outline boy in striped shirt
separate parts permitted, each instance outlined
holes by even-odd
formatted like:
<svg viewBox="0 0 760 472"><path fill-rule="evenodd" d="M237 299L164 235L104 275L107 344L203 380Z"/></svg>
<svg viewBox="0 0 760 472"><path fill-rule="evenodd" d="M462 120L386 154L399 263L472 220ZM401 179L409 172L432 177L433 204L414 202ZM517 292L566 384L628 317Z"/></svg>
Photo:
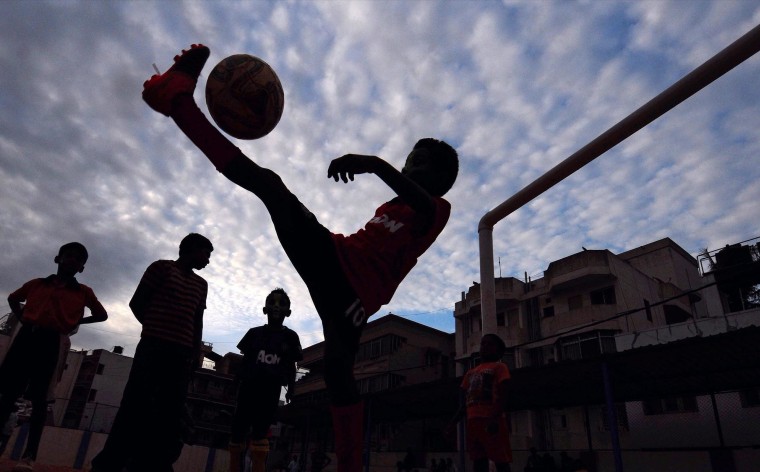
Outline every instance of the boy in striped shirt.
<svg viewBox="0 0 760 472"><path fill-rule="evenodd" d="M182 451L181 424L188 384L192 373L200 362L202 319L206 304L207 282L193 271L203 269L209 262L213 246L209 240L201 235L192 232L180 242L178 260L156 260L147 269L128 305L143 328L118 413L103 449L92 461L92 472L120 472L126 465L129 471L170 471Z"/></svg>

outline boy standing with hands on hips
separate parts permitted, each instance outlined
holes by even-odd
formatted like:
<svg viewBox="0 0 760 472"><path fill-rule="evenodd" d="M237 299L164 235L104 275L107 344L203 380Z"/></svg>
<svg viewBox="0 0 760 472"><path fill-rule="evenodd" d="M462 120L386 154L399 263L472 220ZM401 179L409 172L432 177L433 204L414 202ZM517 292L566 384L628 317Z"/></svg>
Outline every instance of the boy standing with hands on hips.
<svg viewBox="0 0 760 472"><path fill-rule="evenodd" d="M13 342L0 369L0 425L4 424L15 407L15 400L25 393L32 403L32 412L26 449L20 462L14 467L14 471L33 471L47 412L47 395L49 386L58 363L61 339L67 336L81 324L101 322L108 318L107 312L98 300L92 289L76 280L75 275L82 272L89 255L85 246L77 242L62 245L54 261L58 267L56 273L46 278L33 279L9 295L8 303L14 316L20 320L22 327ZM84 307L90 309L90 316L84 317Z"/></svg>

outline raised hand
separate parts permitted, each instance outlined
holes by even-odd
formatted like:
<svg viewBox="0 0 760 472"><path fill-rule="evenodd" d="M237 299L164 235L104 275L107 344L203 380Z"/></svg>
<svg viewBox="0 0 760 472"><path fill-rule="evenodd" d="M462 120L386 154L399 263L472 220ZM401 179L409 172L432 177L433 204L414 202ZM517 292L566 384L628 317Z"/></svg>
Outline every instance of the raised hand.
<svg viewBox="0 0 760 472"><path fill-rule="evenodd" d="M341 180L346 183L350 180L353 181L356 174L371 173L376 173L379 162L384 162L375 156L351 154L347 154L333 160L328 167L328 178L332 178L337 182Z"/></svg>

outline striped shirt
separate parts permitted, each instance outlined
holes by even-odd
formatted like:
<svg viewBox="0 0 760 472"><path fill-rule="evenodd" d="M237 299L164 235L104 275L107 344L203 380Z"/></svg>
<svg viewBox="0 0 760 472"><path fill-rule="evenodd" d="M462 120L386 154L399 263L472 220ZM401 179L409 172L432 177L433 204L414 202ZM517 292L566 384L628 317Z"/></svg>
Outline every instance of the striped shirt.
<svg viewBox="0 0 760 472"><path fill-rule="evenodd" d="M176 261L166 260L159 260L151 264L146 270L140 282L141 286L150 290L152 295L142 320L142 332L141 337L148 337L162 340L192 348L196 348L197 341L200 337L200 333L196 333L196 327L201 330L203 311L206 307L206 299L208 288L207 282L203 278L191 271L185 270L178 265Z"/></svg>

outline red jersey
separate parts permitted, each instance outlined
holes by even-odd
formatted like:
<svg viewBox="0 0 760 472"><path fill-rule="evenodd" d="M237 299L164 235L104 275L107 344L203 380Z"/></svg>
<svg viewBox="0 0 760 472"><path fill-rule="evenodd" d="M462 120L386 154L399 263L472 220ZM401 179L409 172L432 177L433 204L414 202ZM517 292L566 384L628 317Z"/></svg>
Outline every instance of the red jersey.
<svg viewBox="0 0 760 472"><path fill-rule="evenodd" d="M450 213L450 205L445 199L434 197L436 207L433 221L426 230L421 227L422 223L412 208L397 198L383 204L376 210L375 215L363 228L351 235L332 234L343 271L362 303L367 317L377 312L381 306L389 302L398 286L416 263L418 258L430 247L447 223Z"/></svg>
<svg viewBox="0 0 760 472"><path fill-rule="evenodd" d="M501 362L485 362L467 371L465 375L461 387L465 393L466 409L468 418L475 418L479 417L490 418L503 411L503 403L505 399L499 398L498 393L498 385L510 379L511 375L508 366Z"/></svg>
<svg viewBox="0 0 760 472"><path fill-rule="evenodd" d="M55 274L45 278L33 279L11 294L8 298L21 302L26 302L23 311L22 319L24 323L54 330L62 334L68 334L78 326L84 314L84 307L92 308L95 304L99 303L92 289L84 284L78 283L74 278L62 286Z"/></svg>

